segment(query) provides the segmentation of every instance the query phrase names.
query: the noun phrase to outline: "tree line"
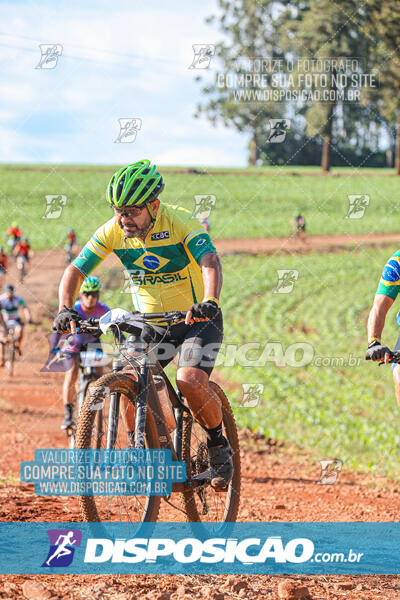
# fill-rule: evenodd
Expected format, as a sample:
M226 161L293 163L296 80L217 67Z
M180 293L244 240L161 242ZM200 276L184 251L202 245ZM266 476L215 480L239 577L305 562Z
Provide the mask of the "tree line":
M213 124L221 123L238 131L250 134L249 164L292 165L320 165L325 172L338 165L358 167L394 167L400 175L400 2L396 0L339 0L296 0L276 2L271 0L217 0L217 14L205 19L209 24L217 24L224 39L213 46L212 69L195 78L202 82L203 101L198 104L195 116L205 115Z

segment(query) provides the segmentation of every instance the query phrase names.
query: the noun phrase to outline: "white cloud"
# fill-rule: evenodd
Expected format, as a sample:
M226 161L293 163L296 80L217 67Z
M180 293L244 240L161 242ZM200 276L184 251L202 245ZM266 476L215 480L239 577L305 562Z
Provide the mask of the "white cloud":
M246 138L222 127L215 129L205 120L200 121L193 118L194 106L201 100L200 85L194 82L194 72L187 69L192 59L192 43L215 43L222 35L204 22L204 18L215 10L215 0L207 0L203 3L153 0L151 5L139 6L124 0L117 0L110 11L110 1L99 0L82 3L71 0L63 5L44 1L40 5L29 2L3 3L1 31L9 35L0 35L0 64L3 74L0 91L2 101L1 126L8 143L0 148L0 161L51 161L55 157L62 162L121 163L134 154L160 157L158 161L173 164L206 164L208 159L213 164L244 164L246 157ZM118 119L122 117L139 117L144 121L134 145L112 144L118 132ZM56 69L44 71L35 68L40 58L38 43L62 43L63 51Z

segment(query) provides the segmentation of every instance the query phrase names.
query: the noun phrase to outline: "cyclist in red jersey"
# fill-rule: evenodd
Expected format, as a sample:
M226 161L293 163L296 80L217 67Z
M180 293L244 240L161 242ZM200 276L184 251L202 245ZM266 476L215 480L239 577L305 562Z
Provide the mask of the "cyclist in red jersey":
M73 229L69 227L67 234L68 241L66 245L65 244L65 248L67 255L67 259L66 257L67 263L68 263L72 262L77 245L77 238L75 233Z
M24 259L28 262L30 261L29 260L31 248L29 244L28 238L23 238L22 241L18 242L15 247L14 252L15 256L19 256L24 257Z
M26 273L26 267L29 262L31 253L31 248L29 244L28 238L23 238L22 241L17 243L14 249L14 255L16 258L17 267L21 274L20 278L21 283Z
M22 235L22 231L19 228L17 223L13 222L6 232L7 244L14 250L15 245L18 243Z

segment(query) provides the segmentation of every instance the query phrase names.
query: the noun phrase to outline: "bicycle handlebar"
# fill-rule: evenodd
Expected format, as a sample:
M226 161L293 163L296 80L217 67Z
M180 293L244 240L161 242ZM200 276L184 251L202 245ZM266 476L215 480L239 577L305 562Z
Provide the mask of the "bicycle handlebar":
M136 321L145 323L154 320L161 320L168 323L178 322L186 317L186 311L168 311L170 312L150 313L131 312L131 317ZM88 320L78 319L76 321L80 333L91 333L95 334L101 332L98 326L99 322L99 319L89 319ZM133 330L134 326L127 322L122 322L118 326L121 330L129 333L129 329ZM114 327L117 327L116 323Z
M400 364L400 352L394 352L390 351L389 354L390 358L389 360L389 364ZM382 361L378 363L380 367L380 365L385 364L385 363L386 362Z

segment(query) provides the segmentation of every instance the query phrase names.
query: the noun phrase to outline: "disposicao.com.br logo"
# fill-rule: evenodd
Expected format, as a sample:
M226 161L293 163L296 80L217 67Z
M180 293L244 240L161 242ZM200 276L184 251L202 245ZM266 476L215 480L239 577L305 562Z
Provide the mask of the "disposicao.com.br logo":
M249 522L227 523L192 523L178 522L136 523L128 522L51 522L0 522L0 537L4 546L12 548L12 552L0 552L0 573L37 573L50 572L84 574L103 573L190 574L256 573L263 574L400 574L399 548L400 544L400 523L320 522L307 523Z
M309 561L314 562L314 543L309 538L294 538L284 544L280 536L271 536L265 539L259 538L247 538L241 540L229 538L211 538L204 540L192 537L184 538L177 541L170 538L137 538L112 540L108 539L88 538L84 559L84 563L105 563L109 561L113 563L156 563L159 559L163 560L167 558L181 564L200 563L233 563L237 562L248 565L257 563L262 564L270 559L276 563L304 563ZM344 553L315 553L315 562L350 562L359 561L363 554L354 552L350 550L347 558Z

